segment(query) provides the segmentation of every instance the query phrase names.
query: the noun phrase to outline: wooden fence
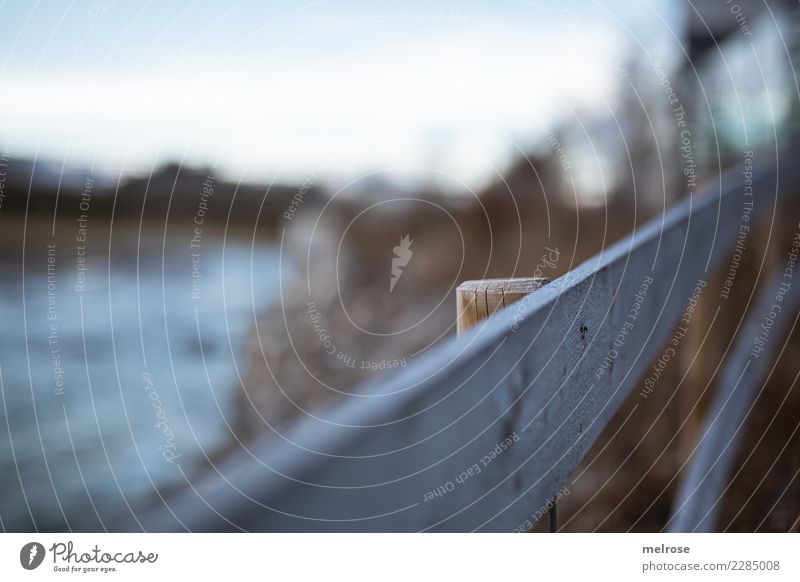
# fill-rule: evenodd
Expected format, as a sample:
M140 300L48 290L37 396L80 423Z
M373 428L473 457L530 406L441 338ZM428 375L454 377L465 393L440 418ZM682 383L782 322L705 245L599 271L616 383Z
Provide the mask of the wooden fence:
M508 531L523 530L558 491L669 339L699 279L706 280L730 257L745 210L741 166L720 175L673 208L577 268L415 360L408 367L373 382L338 405L303 419L284 439L273 436L240 452L164 504L139 511L119 528L155 531ZM670 527L676 530L709 529L729 472L737 430L752 401L753 388L764 375L766 358L746 364L757 327L768 312L780 281L774 280L757 302L733 357L728 358L717 399L679 495ZM753 215L772 207L781 194L796 192L799 164L786 153L755 152L753 168ZM799 281L785 303L780 325L794 324L800 287ZM776 327L771 346L781 345Z

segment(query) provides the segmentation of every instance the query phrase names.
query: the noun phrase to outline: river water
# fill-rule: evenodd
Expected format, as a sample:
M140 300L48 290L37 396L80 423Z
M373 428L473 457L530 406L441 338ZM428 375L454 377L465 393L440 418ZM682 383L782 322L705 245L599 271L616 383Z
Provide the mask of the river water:
M109 518L171 486L179 486L199 463L231 438L227 424L236 416L232 403L246 364L242 349L256 312L278 298L278 252L269 242L205 237L201 253L191 249L185 238L178 241L153 240L143 245L141 234L116 237L113 244L87 251L81 261L73 237L63 241L44 236L28 237L19 254L4 252L0 265L0 524L4 530L102 529Z

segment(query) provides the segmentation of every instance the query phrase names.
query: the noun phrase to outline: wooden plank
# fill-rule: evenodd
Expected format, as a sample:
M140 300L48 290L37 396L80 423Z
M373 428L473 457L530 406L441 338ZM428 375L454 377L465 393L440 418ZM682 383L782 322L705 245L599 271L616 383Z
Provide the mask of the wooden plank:
M417 358L409 367L368 384L358 395L305 419L286 437L272 437L231 459L169 501L169 505L138 515L147 530L370 531L512 531L539 510L560 488L667 339L699 277L706 278L732 248L742 211L740 173L737 167L662 216L569 273L495 315L472 330ZM797 165L755 155L754 171L755 201L776 197L779 171L781 188L797 181ZM112 526L129 530L132 521Z
M757 391L762 386L772 363L771 354L782 345L786 328L795 323L800 303L800 282L791 283L791 278L785 278L782 266L759 291L755 305L751 309L720 375L720 381L711 407L706 418L687 471L679 487L673 514L667 525L671 532L713 532L724 491L730 477L738 445L748 415L754 403ZM764 329L768 330L763 346L755 347ZM789 283L788 289L783 286Z

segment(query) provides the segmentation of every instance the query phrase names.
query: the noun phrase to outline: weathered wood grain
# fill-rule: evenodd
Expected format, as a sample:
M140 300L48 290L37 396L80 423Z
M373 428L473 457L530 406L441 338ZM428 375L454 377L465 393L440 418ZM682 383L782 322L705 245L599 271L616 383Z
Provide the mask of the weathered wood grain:
M457 331L460 335L471 328L479 321L487 318L499 310L512 304L547 284L550 279L533 277L533 278L492 279L466 281L458 286L456 293Z

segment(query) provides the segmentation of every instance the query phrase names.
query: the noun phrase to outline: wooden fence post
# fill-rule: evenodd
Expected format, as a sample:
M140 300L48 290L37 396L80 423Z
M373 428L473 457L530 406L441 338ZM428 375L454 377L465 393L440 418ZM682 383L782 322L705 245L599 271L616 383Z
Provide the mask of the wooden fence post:
M456 291L457 315L457 334L460 335L472 327L481 320L489 317L497 311L519 300L550 282L547 278L513 278L511 279L491 279L467 281L458 286ZM552 506L549 511L549 531L554 534L557 530L556 506L554 496Z
M550 279L542 278L515 278L511 279L491 279L467 281L458 286L456 292L457 314L457 331L459 335L472 327L479 321L488 317L500 309L517 301L548 283Z

